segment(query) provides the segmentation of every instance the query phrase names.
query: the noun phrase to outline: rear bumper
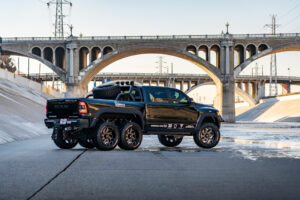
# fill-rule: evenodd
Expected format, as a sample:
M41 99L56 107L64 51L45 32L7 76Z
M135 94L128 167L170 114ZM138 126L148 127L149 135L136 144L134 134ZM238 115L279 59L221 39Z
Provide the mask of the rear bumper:
M62 123L61 119L45 119L44 121L47 128L62 127L68 127L85 128L89 128L89 120L87 119L64 119Z

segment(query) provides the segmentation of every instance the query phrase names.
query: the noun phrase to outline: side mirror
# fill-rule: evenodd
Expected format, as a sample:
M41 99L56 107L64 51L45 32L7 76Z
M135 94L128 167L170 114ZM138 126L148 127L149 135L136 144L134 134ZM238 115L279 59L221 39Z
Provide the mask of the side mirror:
M194 103L194 102L193 98L189 98L188 101L189 106L190 105Z

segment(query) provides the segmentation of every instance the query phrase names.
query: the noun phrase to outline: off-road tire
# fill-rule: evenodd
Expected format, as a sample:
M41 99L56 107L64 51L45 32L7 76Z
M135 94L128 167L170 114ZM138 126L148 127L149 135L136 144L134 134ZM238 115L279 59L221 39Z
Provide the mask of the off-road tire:
M120 86L118 85L113 85L111 86L97 87L92 90L93 94L94 99L95 98L108 99L116 99L117 95L121 92Z
M174 147L178 145L182 142L183 138L183 136L179 136L167 135L158 135L158 139L161 144L168 147Z
M199 130L195 132L193 136L194 138L195 143L200 147L205 148L212 148L216 146L219 142L220 138L220 133L219 129L215 124L211 123L204 123L200 128Z
M79 141L78 141L81 146L88 149L91 149L95 147L94 143L92 139L89 139L85 140L79 139Z
M54 142L56 145L57 146L62 149L70 149L76 146L78 142L78 140L76 139L67 137L67 133L65 132L61 129L54 129L52 134L52 138Z
M100 150L105 150L105 151L109 150L113 150L115 148L119 141L119 130L115 123L111 122L104 122L100 124L95 135L94 139L93 139L95 147Z
M137 123L133 122L127 122L123 127L120 136L119 147L125 150L132 150L137 149L140 145L142 141L143 135L142 129L141 128Z

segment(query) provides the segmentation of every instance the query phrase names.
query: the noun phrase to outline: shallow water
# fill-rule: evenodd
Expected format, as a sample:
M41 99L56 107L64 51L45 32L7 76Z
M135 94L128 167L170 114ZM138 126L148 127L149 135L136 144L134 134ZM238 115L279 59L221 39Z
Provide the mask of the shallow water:
M155 152L162 151L196 152L207 151L212 151L216 152L221 151L233 152L235 156L239 156L245 158L245 159L256 160L260 158L289 158L300 159L300 124L294 123L264 123L244 122L246 123L227 124L223 124L221 130L221 139L219 144L214 149L205 149L199 148L194 142L192 136L186 136L178 147L172 148L167 148L160 144L156 136L144 136L143 142L138 151L151 151Z

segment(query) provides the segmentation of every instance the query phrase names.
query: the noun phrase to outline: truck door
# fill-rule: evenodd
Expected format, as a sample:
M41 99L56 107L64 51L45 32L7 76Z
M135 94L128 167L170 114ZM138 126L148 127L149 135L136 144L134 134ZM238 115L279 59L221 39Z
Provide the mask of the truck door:
M189 97L181 91L179 90L174 89L170 89L169 91L170 93L170 97L171 101L170 102L172 106L169 108L171 113L172 113L171 118L173 118L169 120L171 120L175 123L192 124L196 122L197 121L198 113L195 107L189 103Z
M170 123L171 108L168 90L168 88L152 87L148 87L146 93L145 98L147 98L146 111L146 123L149 124L166 124Z

